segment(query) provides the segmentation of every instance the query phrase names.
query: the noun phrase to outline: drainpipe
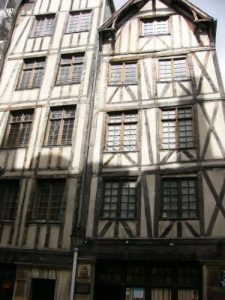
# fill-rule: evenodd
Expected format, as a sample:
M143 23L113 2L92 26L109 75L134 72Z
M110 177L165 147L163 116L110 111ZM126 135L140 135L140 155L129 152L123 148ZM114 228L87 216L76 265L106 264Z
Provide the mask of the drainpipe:
M74 248L73 261L72 273L71 282L70 291L70 295L69 299L72 300L74 300L75 284L76 276L77 264L78 252L78 248L76 247Z

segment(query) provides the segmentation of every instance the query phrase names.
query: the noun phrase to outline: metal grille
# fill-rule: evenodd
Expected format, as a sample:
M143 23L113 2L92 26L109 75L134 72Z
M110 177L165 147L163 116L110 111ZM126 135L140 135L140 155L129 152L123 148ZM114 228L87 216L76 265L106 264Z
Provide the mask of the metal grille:
M72 143L72 136L74 124L75 114L75 107L69 107L71 106L61 108L63 107L52 108L50 112L49 121L47 132L47 140L46 144L49 146L58 145L68 145Z
M39 180L37 184L37 191L34 205L33 218L33 219L37 220L52 221L60 221L61 219L62 211L62 207L64 195L65 187L65 180Z
M30 59L24 60L23 68L21 76L19 81L18 88L20 89L24 89L37 88L41 86L42 78L44 73L45 59L46 58L36 58L34 59Z
M48 36L52 35L54 27L55 21L55 15L45 15L41 16L37 16L36 19L35 25L32 35L32 37L34 37Z
M8 129L6 136L6 140L5 145L7 147L26 147L28 144L31 132L33 117L33 110L29 110L25 111L15 111L11 112L9 124Z
M120 63L112 63L111 66L111 78L110 83L113 84L122 84L120 83L128 84L137 83L137 62L122 62Z
M163 149L187 148L191 148L195 146L194 140L193 119L192 114L193 116L192 107L184 107L182 108L177 108L162 110L162 138L161 145Z
M170 179L163 179L162 184L162 217L171 219L176 218L188 219L193 218L198 218L197 200L198 196L197 189L197 178L172 178Z
M17 180L1 180L0 183L0 220L11 221L15 219L16 209L16 204L19 187L19 181Z
M102 217L107 218L135 218L136 214L136 181L132 180L123 180L119 181L109 181L105 182L104 187L104 200L102 210Z
M79 12L71 12L69 16L69 19L67 28L66 32L68 33L79 32L87 31L91 28L90 27L91 11L81 11Z
M163 18L161 19L150 19L142 20L142 27L143 35L153 35L168 34L168 19L163 19Z
M171 80L184 80L188 78L187 65L187 63L186 58L173 58L175 59L170 59L160 60L159 63L159 75L161 80L166 80L170 81Z
M133 151L137 150L137 113L135 112L127 112L125 113L120 113L110 114L107 116L108 120L108 122L106 142L105 150L108 151Z
M56 84L64 85L62 84L80 83L82 74L83 67L84 53L80 53L78 54L68 55L64 55L62 56L59 69Z

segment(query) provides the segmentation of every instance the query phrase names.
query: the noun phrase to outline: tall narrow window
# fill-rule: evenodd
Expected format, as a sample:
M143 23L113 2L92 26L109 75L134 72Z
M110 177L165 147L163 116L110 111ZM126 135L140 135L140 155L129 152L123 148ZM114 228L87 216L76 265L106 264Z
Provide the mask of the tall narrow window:
M170 59L165 59L159 60L159 74L160 80L169 80L167 81L174 80L184 80L188 78L188 76L187 63L186 58L172 58Z
M198 217L198 200L197 181L196 177L191 178L189 177L185 178L179 177L181 178L166 178L162 180L162 218L175 219L173 218L189 219Z
M51 15L44 15L36 16L35 25L33 31L31 35L33 37L50 36L52 35L54 29L55 19L55 15L53 14L49 14Z
M187 148L191 148L195 146L194 139L193 116L192 107L180 107L182 108L163 109L161 113L162 119L161 118L162 126L161 147L164 149Z
M110 180L105 182L104 187L104 196L102 210L102 217L107 218L135 218L136 214L136 181L132 180L128 180L110 181Z
M111 67L110 82L112 84L130 84L137 83L137 62L133 62L129 61L130 62L125 62L111 63Z
M149 35L153 35L168 34L168 18L164 17L166 18L148 19L143 19L142 22L142 31L144 36Z
M126 112L122 113L116 113L108 114L107 118L108 122L106 138L106 143L105 150L108 151L133 151L137 150L137 112Z
M1 180L0 183L0 220L9 221L11 221L15 219L16 209L16 203L18 194L19 186L19 181L17 180Z
M66 33L80 32L87 31L90 29L91 11L80 11L78 12L72 12L70 13L67 28Z
M65 187L65 180L56 179L54 180L38 180L37 185L36 197L35 197L34 201L33 218L34 220L47 221L60 221L61 219L62 213L62 209Z
M69 106L67 107L60 107L52 108L50 111L49 120L47 130L46 141L46 145L50 146L59 145L68 145L72 143L72 136L74 124L75 114L75 107L73 106Z
M82 74L84 57L84 53L77 53L79 54L74 54L62 55L58 72L56 83L57 84L64 85L62 84L80 83Z
M23 111L12 111L10 114L9 122L8 127L6 133L4 145L6 147L26 147L28 144L31 132L33 117L33 110L25 110Z
M18 84L18 89L24 89L39 88L41 85L44 72L45 60L45 58L41 57L43 58L25 59L24 62L22 71Z

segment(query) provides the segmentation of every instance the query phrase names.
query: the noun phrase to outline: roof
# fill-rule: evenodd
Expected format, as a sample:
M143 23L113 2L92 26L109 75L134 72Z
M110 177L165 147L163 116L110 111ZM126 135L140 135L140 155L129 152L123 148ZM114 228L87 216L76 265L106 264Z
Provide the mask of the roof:
M198 26L203 26L211 24L212 26L214 39L216 35L216 21L209 15L193 4L187 0L159 0L180 13L185 17L190 20ZM99 28L99 32L110 31L115 31L130 17L131 17L146 4L150 0L129 0L117 11ZM153 4L155 4L155 0L152 0Z

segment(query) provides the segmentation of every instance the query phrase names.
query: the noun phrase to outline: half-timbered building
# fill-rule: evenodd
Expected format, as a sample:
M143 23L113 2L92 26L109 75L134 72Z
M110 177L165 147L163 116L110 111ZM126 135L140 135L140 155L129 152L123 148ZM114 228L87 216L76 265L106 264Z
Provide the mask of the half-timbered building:
M79 202L84 190L83 182L87 151L87 142L90 129L90 121L89 117L93 101L93 87L95 83L95 71L98 60L98 29L114 11L114 6L111 0L25 0L21 3L3 69L0 86L0 166L1 170L0 185L0 300L7 300L52 300L73 299L74 287L73 248L71 244L72 228L77 221ZM11 5L14 1L0 1L5 5ZM10 7L4 7L7 14Z
M225 299L225 273L225 202L225 153L224 92L215 49L216 23L213 18L186 0L130 0L100 27L100 49L92 129L89 149L88 170L86 180L86 197L80 210L82 214L80 229L85 231L83 243L79 248L78 267L76 287L78 300L91 291L95 300L109 299L144 300L188 300Z

